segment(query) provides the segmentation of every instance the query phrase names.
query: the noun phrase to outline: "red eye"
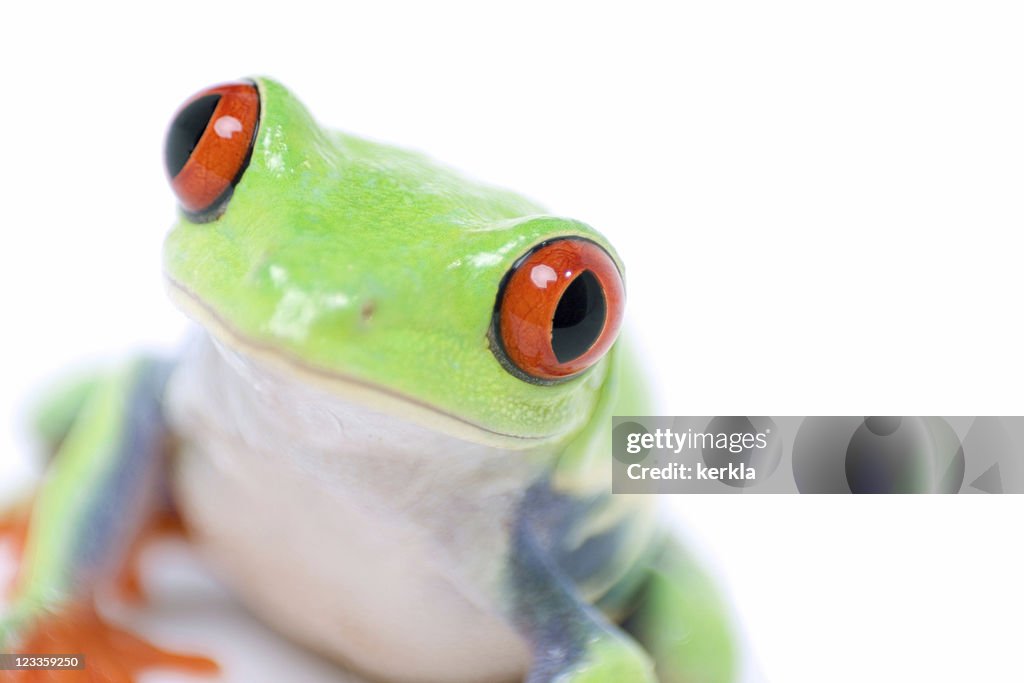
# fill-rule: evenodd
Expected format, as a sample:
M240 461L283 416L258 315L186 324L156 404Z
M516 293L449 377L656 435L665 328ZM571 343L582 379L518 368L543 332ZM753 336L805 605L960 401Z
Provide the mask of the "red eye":
M624 288L618 268L607 252L595 243L583 239L565 238L542 243L517 262L507 276L499 294L492 333L498 357L514 374L528 380L547 382L568 378L592 366L609 350L616 338L621 323L624 304Z
M201 222L215 219L220 214L248 163L258 127L260 100L257 88L251 83L232 83L213 87L196 94L179 109L168 130L165 146L165 164L172 187L186 213L193 219Z

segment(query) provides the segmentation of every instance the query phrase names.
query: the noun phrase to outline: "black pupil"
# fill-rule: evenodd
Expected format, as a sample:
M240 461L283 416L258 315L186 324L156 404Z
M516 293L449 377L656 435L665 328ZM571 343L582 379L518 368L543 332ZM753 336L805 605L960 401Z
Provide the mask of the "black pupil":
M173 178L179 173L186 163L207 127L209 121L221 97L218 93L198 98L183 109L177 116L171 125L167 135L165 150L165 162L169 175Z
M551 344L557 360L562 364L583 355L597 340L605 324L606 312L606 304L603 290L594 274L589 271L584 271L572 281L561 297L553 317Z

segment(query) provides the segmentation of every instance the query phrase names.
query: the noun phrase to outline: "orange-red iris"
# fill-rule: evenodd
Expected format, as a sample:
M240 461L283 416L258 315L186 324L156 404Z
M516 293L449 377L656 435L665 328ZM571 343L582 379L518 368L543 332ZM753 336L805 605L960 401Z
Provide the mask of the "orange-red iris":
M497 324L501 345L509 361L530 377L546 380L558 380L577 374L597 362L611 347L621 324L624 305L624 287L618 268L607 252L595 243L583 239L565 238L543 244L534 250L510 273L500 296ZM588 314L601 318L589 320L591 327L579 353L560 359L555 347L555 335L566 333L556 328L557 319L565 312L558 309L571 286L581 276L591 286L598 285L601 306Z
M183 166L172 175L171 185L184 209L191 214L201 214L217 207L229 193L247 165L259 120L260 100L257 88L251 83L231 83L212 87L196 94L183 105L174 121L194 102L210 96L219 96L211 115Z

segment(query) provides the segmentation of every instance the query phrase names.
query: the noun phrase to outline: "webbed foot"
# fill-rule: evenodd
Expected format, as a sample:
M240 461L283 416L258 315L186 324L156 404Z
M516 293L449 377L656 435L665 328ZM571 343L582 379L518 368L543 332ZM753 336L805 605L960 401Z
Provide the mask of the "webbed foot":
M28 537L32 506L34 495L22 497L0 512L0 543L10 543L15 557L16 564L20 565ZM16 577L8 585L0 586L0 595L7 597L11 595L17 581Z
M216 663L206 657L168 652L104 620L90 603L33 616L31 627L19 641L18 653L36 655L84 655L84 668L80 670L50 671L40 670L0 671L0 683L42 683L50 681L65 683L137 683L142 672L151 669L171 669L191 674L207 676L218 673L219 669Z
M142 553L150 542L168 538L185 536L186 531L179 516L174 511L161 511L150 520L132 543L121 569L114 579L114 587L117 597L128 603L137 604L144 602L146 598L142 580L141 561Z

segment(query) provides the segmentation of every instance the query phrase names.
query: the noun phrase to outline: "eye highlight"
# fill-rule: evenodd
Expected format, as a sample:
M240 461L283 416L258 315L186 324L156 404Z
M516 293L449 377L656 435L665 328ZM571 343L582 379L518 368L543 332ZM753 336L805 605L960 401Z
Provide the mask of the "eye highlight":
M522 379L537 383L549 383L569 378L589 368L607 353L616 339L621 323L624 305L624 288L619 270L610 255L597 244L583 238L561 238L540 244L516 262L505 278L498 295L491 330L492 347L497 357L508 370Z
M199 222L214 220L223 212L234 188L248 165L258 126L261 99L255 85L246 81L215 86L194 95L177 112L168 130L165 143L165 164L170 183L183 209L192 220Z

